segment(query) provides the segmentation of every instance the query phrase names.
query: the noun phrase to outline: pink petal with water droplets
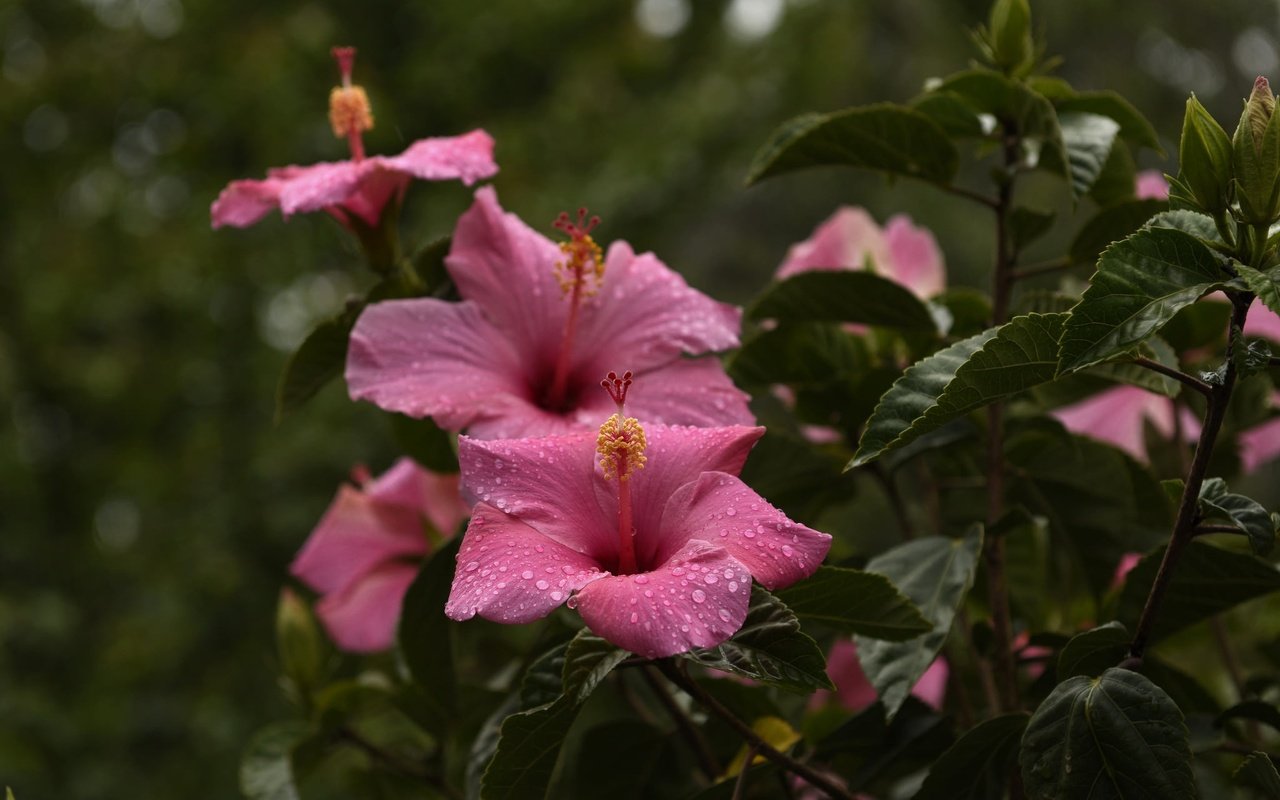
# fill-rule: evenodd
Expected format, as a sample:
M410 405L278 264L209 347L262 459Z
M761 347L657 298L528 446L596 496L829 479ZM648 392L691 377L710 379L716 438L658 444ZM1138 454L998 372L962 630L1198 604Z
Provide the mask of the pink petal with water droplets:
M452 620L466 620L476 615L501 623L524 623L543 617L567 600L571 593L599 579L604 574L591 559L546 537L522 522L483 502L475 507L457 558L457 567L445 612Z
M700 358L681 358L635 376L636 388L628 397L627 413L645 424L715 426L754 425L755 419L748 405L749 395L736 388L717 357L708 356ZM604 400L596 413L604 412L606 416L593 418L604 419L611 412L612 403L604 392L599 391Z
M460 492L460 477L455 474L440 474L426 470L409 458L401 458L386 472L365 487L366 494L379 503L407 508L424 514L435 529L445 537L451 536L463 518L469 515L470 507L463 503Z
M898 282L920 298L927 299L940 294L946 287L946 274L942 254L932 233L923 227L914 226L910 218L904 215L896 215L888 220L883 233L889 249L889 259L886 263L875 265L879 274Z
M389 648L394 641L404 596L419 571L416 565L390 561L340 592L327 595L316 604L316 613L335 643L343 650L354 652L373 652Z
M741 310L714 300L689 286L681 276L666 266L652 252L636 255L627 243L618 240L609 247L603 283L598 293L584 302L581 314L577 367L598 380L611 370L629 369L638 372L667 363L684 353L695 354L726 350L737 346L741 319Z
M657 545L654 560L661 561L690 538L714 542L723 547L739 562L748 568L755 580L770 589L785 587L814 573L828 553L832 537L791 520L735 476L721 472L707 472L672 495L665 510L661 529L666 536L661 542L645 541L646 548Z
M1240 456L1243 469L1247 473L1253 472L1268 462L1280 456L1280 418L1275 418L1242 432L1239 437Z
M1173 433L1173 407L1170 399L1133 386L1118 386L1099 393L1077 403L1055 409L1050 413L1070 431L1111 444L1143 462L1148 461L1143 426L1144 419L1150 419L1153 425L1166 436Z
M351 486L343 486L291 565L290 572L317 591L323 593L337 592L357 582L379 563L402 556L414 556L428 552L428 543L424 535L420 511L416 509L380 503Z
M297 169L291 178L282 182L280 190L280 209L286 218L295 213L319 211L329 206L338 206L356 191L362 180L381 167L381 158L376 156L359 161L322 162Z
M270 177L265 180L237 180L230 183L220 194L211 207L212 228L216 229L224 226L247 227L254 224L271 211L279 206L280 180Z
M1137 174L1135 180L1135 194L1138 199L1148 199L1167 200L1169 196L1169 185L1160 171L1156 170L1145 170Z
M400 155L386 158L387 166L422 180L437 180L458 179L466 185L471 185L477 180L488 178L497 173L498 168L493 158L494 140L486 131L478 129L462 135L449 137L432 137L416 141Z
M746 617L751 581L749 572L723 549L702 541L692 541L659 568L644 573L604 577L586 586L577 595L577 609L590 629L611 642L646 658L660 658L702 647L715 646L732 636L742 625ZM710 575L718 577L714 584L704 581Z
M456 431L483 417L528 412L527 388L518 357L504 337L487 322L474 302L451 303L429 298L381 302L370 306L360 315L349 342L346 378L352 399L371 401L382 408L416 417L433 416L442 427Z
M791 247L775 275L778 281L810 270L862 270L869 257L880 271L889 260L890 256L888 245L879 226L865 210L859 207L841 206L835 213L816 228L810 238Z

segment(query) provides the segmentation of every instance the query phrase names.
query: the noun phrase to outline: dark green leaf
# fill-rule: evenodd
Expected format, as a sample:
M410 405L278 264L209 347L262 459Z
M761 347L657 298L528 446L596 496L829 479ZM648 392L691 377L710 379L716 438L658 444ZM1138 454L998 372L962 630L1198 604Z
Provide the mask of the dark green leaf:
M825 672L825 657L814 640L802 632L795 614L783 603L767 591L753 585L750 604L744 625L732 638L716 647L684 653L681 657L705 667L738 674L774 686L797 692L806 693L816 688L834 688Z
M1088 369L1087 374L1096 375L1112 381L1134 385L1171 398L1179 395L1183 387L1180 382L1163 374L1138 365L1127 360L1118 360L1097 365ZM1160 337L1152 337L1139 346L1134 355L1143 357L1173 369L1178 369L1180 365L1177 352Z
M1087 194L1103 171L1107 163L1120 128L1117 122L1108 117L1096 114L1072 112L1060 113L1059 118L1073 189L1078 196Z
M1058 342L1066 314L1030 314L945 348L913 365L881 399L870 420L850 467L860 466L919 437L968 412L1051 379L1055 376Z
M413 680L438 707L441 724L435 731L446 729L453 715L456 690L452 629L453 623L444 616L444 607L450 591L455 567L455 557L462 537L454 537L428 560L404 596L397 636L399 646Z
M1280 709L1269 703L1259 700L1246 700L1231 707L1222 712L1217 719L1217 724L1222 727L1227 722L1234 719L1241 719L1264 723L1276 731L1280 731Z
M1236 268L1238 273L1245 281L1249 288L1272 312L1280 314L1280 267L1275 267L1265 272L1261 272L1245 265L1238 264Z
M931 630L932 626L906 597L884 576L870 572L839 567L823 566L810 578L779 591L777 596L802 620L816 620L845 633L855 633L874 638L895 641L911 639Z
M768 287L751 308L748 316L754 319L774 319L780 322L852 322L914 331L933 332L937 330L937 324L924 303L902 285L867 271L839 270L817 270L798 274Z
M1280 589L1280 573L1271 565L1253 556L1235 553L1194 540L1186 547L1165 593L1159 614L1151 634L1151 640L1156 641L1189 626L1248 601ZM1163 553L1162 547L1144 557L1128 576L1121 596L1118 617L1130 624L1135 623L1144 605Z
M869 358L865 345L838 325L829 323L783 323L772 329L761 332L747 341L728 360L727 369L739 385L750 387L767 387L777 382L792 385L825 385L833 380L865 369Z
M1115 140L1101 171L1090 188L1088 195L1100 208L1136 199L1137 169L1128 145L1122 140Z
M1031 30L1029 5L1027 0L997 0L992 5L988 19L989 43L994 64L1009 72L1016 72L1034 57L1035 51Z
M1196 797L1187 729L1180 710L1163 691L1138 673L1112 668L1097 678L1075 677L1060 684L1034 713L1023 737L1020 759L1024 784L1029 800L1061 800L1065 798L1123 798L1127 800L1179 800Z
M430 418L416 419L399 414L388 414L396 442L402 450L421 466L434 472L451 474L460 471L452 437L443 430ZM447 534L453 532L441 532Z
M891 780L920 770L929 765L952 744L949 720L914 697L907 697L900 710L890 720L886 716L884 704L877 702L849 720L819 742L816 757L846 768L840 771L847 779L849 789L854 792L873 791L876 796L886 796L872 783L881 777Z
M1081 301L1071 312L1061 339L1061 371L1066 372L1093 365L1131 349L1159 330L1181 308L1192 304L1206 293L1222 286L1226 277L1213 253L1197 239L1182 232L1165 228L1151 228L1140 231L1107 249L1099 260L1098 269Z
M1041 237L1052 229L1056 214L1051 211L1044 211L1023 207L1018 207L1013 209L1009 216L1008 225L1013 246L1015 251L1021 251L1028 245Z
M1150 220L1152 216L1163 210L1167 204L1159 200L1140 200L1134 199L1120 202L1103 208L1087 221L1075 237L1069 247L1070 259L1076 263L1094 263L1102 252L1111 244L1129 236Z
M451 237L442 237L421 247L412 257L412 265L417 276L423 283L432 296L444 298L454 291L451 279L443 261L451 249Z
M844 457L815 447L811 443L769 429L755 445L741 474L742 480L793 518L812 521L826 506L849 499L854 491L852 476L841 473Z
M915 794L913 800L1003 800L1008 788L1010 775L1017 766L1019 743L1030 718L1026 713L1017 713L992 718L981 723L967 732L935 762L919 791Z
M933 300L942 306L951 314L952 320L950 335L956 337L970 337L985 330L992 311L990 300L985 293L969 288L958 287L949 289Z
M1059 654L1057 675L1059 682L1077 676L1094 677L1119 663L1128 653L1131 636L1124 625L1116 620L1074 636Z
M611 800L643 800L657 796L676 796L660 792L657 788L664 776L655 773L665 748L674 746L669 737L649 724L625 719L607 722L591 728L583 735L581 749L574 760L566 763L566 769L571 763L575 768L571 779L577 791L568 796L579 798L607 798ZM668 778L686 777L673 775Z
M983 539L981 527L974 525L963 538L954 540L942 537L920 538L898 546L872 559L867 565L867 571L880 573L888 578L915 604L933 627L929 633L906 642L895 643L855 636L860 663L869 681L875 688L889 718L895 715L920 677L932 662L947 638L956 611L973 583Z
M1280 775L1270 756L1262 752L1252 752L1232 774L1233 781L1237 784L1259 792L1261 797L1274 799L1280 796Z
M1232 308L1229 303L1211 302L1201 302L1181 309L1165 327L1161 332L1161 337L1177 352L1182 352L1224 341Z
M270 724L253 735L242 758L240 766L240 790L250 800L296 800L299 796L295 785L290 753L314 731L309 722L296 720Z
M1179 230L1201 239L1207 243L1224 244L1221 235L1212 218L1206 214L1184 209L1163 211L1152 217L1148 224L1149 227L1158 227Z
M345 366L349 336L364 305L358 304L316 327L287 361L277 388L275 415L277 423L304 404L331 380L341 375Z
M1091 91L1076 93L1072 96L1055 102L1060 114L1080 112L1102 115L1112 119L1119 124L1121 136L1136 145L1149 148L1158 152L1162 152L1157 132L1148 120L1131 104L1120 95L1112 91Z
M1258 502L1239 494L1225 493L1212 497L1207 497L1202 493L1200 503L1207 517L1222 519L1237 526L1248 537L1252 551L1256 554L1265 556L1271 552L1275 545L1276 527L1268 511Z
M793 170L816 166L846 166L864 168L946 184L951 180L958 166L958 152L946 134L928 116L906 107L883 104L849 109L829 114L806 114L790 120L773 133L768 143L757 152L747 178L748 185Z
M947 135L957 139L970 138L980 138L989 133L974 108L959 95L951 92L939 91L931 91L912 101L911 107L933 120Z

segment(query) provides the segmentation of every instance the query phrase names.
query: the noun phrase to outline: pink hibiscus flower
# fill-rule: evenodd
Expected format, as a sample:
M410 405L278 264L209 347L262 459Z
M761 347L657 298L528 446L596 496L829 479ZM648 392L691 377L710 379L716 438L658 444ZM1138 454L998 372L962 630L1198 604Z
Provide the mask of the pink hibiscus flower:
M362 468L354 476L360 488L343 485L290 567L291 573L323 596L315 610L334 641L345 651L368 652L386 649L392 645L404 595L417 574L422 557L433 548L423 523L430 525L442 540L451 537L468 511L459 494L459 478L455 475L439 475L422 469L409 459L401 459L385 474L373 481Z
M907 215L895 215L882 230L863 208L843 206L816 228L810 238L791 247L774 276L780 280L802 272L814 270L855 270L870 269L880 276L896 281L924 300L937 295L945 288L946 274L942 255L932 234L926 229L914 226Z
M415 417L431 416L443 427L487 439L593 430L611 406L597 385L612 363L627 363L649 388L632 410L648 422L705 426L753 423L746 395L734 387L717 358L682 358L737 346L741 312L695 291L651 253L637 254L624 242L614 242L605 258L590 235L593 222L572 223L564 214L556 224L572 238L558 246L500 208L492 187L483 187L458 223L446 265L464 301L456 304L428 298L383 302L368 307L358 320L350 340L346 376L351 396Z
M1276 417L1242 432L1239 437L1239 451L1243 472L1248 473L1255 471L1265 464L1280 456L1280 417ZM1272 407L1280 410L1280 392L1272 395Z
M324 210L349 228L355 219L370 227L377 227L384 207L394 198L398 203L412 178L427 180L459 180L468 185L498 172L492 155L494 140L481 129L460 136L431 138L416 141L400 155L365 157L362 135L374 125L365 90L351 83L355 48L333 48L342 75L342 86L333 89L330 98L330 119L335 135L349 143L351 160L270 169L266 180L236 180L223 190L210 209L214 229L224 226L248 227L277 207L286 219L294 213Z
M502 623L523 623L545 616L563 603L577 609L592 632L648 659L721 644L742 626L753 578L769 589L786 586L815 572L830 547L831 537L791 521L736 477L762 427L695 428L648 425L646 429L622 411L629 375L606 382L619 410L596 433L578 432L553 437L486 441L461 436L459 456L465 489L479 498L462 543L446 614L457 621L479 616Z
M841 706L852 713L857 713L868 707L878 699L876 691L865 675L858 660L856 643L849 639L837 639L828 655L827 672L836 686L834 696ZM945 697L949 668L945 658L936 658L912 688L911 694L936 710L940 710ZM826 690L819 690L811 696L810 707L816 707L825 703L832 694Z
M1135 178L1135 195L1137 199L1148 199L1167 200L1169 196L1169 185L1160 170L1145 170L1137 174Z
M1078 402L1050 411L1069 431L1105 442L1123 450L1134 458L1145 463L1149 461L1144 434L1144 421L1149 421L1164 438L1171 438L1174 432L1174 404L1170 399L1134 386L1125 385L1107 389ZM1199 435L1200 423L1189 411L1182 409L1180 419L1184 441L1194 442Z

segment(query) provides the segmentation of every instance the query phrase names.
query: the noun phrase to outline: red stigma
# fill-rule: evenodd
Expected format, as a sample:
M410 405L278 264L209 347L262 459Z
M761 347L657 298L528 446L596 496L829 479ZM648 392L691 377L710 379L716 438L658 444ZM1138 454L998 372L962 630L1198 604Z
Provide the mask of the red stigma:
M625 402L628 390L632 382L633 373L628 370L620 377L614 372L609 372L606 379L601 381L601 385L608 393L620 410Z
M587 215L588 211L586 207L579 207L578 212L578 218L576 224L567 212L561 212L553 222L553 227L563 232L574 240L580 241L587 237L600 222L599 216L593 215L588 219Z
M340 47L336 46L331 49L331 54L337 62L342 80L344 85L350 85L356 53L356 48L350 46Z

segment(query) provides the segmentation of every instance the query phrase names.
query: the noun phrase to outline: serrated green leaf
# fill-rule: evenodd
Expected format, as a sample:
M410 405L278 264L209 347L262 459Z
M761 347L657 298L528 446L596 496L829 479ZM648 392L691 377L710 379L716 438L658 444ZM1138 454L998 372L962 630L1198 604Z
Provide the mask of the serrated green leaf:
M1101 209L1084 224L1069 246L1069 256L1074 263L1093 263L1108 246L1131 235L1151 219L1154 215L1168 207L1164 201L1131 199L1119 202Z
M1166 591L1150 637L1153 642L1250 600L1280 590L1280 573L1271 565L1253 556L1235 553L1194 540L1185 549ZM1144 557L1128 576L1120 600L1118 617L1128 624L1137 623L1165 549L1161 548Z
M1029 720L1029 714L1017 713L992 718L981 723L963 734L932 766L919 791L914 795L913 800L1003 800L1008 788L1010 775L1017 765L1020 740Z
M932 626L931 632L909 641L897 643L855 636L859 660L869 681L875 688L889 718L894 716L909 695L912 688L934 659L947 638L956 610L972 585L982 547L983 536L981 526L975 524L961 540L942 537L925 537L902 544L872 559L867 563L867 571L882 574L897 586L917 607Z
M946 134L927 116L909 108L888 103L848 109L828 114L805 114L788 121L773 133L768 143L757 152L747 178L747 185L790 171L817 166L845 166L870 169L945 184L950 182L958 167L958 152Z
M1061 683L1037 709L1023 734L1020 758L1024 786L1029 800L1060 800L1064 798L1123 798L1127 800L1179 800L1196 797L1187 729L1180 710L1161 689L1137 673L1114 668L1093 679L1078 676Z
M429 700L435 724L431 726L434 733L445 731L454 716L456 689L453 640L451 631L453 624L444 614L444 607L451 589L456 555L461 539L460 535L447 543L427 561L404 596L397 633L397 641L412 679L423 691L423 696Z
M912 331L933 332L937 330L937 324L925 304L901 284L867 271L839 270L816 270L798 274L768 287L755 302L747 314L754 319L772 319L782 322L852 322Z
M313 729L310 723L298 720L270 724L253 735L241 760L239 776L241 793L249 800L296 800L299 796L295 785L291 757L293 750L313 733Z
M1076 93L1055 103L1060 113L1084 112L1109 117L1119 124L1120 135L1135 145L1149 148L1158 152L1162 152L1157 132L1150 122L1131 104L1115 91L1088 91Z
M806 694L816 688L834 688L825 671L825 657L814 640L802 632L796 616L785 604L760 586L753 586L750 605L743 627L730 639L715 647L683 653L681 657L708 668L738 674L766 684Z
M1100 376L1112 381L1134 385L1171 398L1177 396L1181 393L1183 386L1180 382L1163 374L1122 359L1097 365L1088 369L1087 374ZM1159 337L1152 337L1139 346L1134 355L1147 358L1172 369L1179 369L1179 355L1169 344Z
M932 626L912 603L883 575L859 570L824 565L811 577L778 592L777 596L802 620L815 620L845 633L856 633L872 638L894 641L908 640L930 631Z
M849 464L850 468L862 465L902 446L968 412L1051 379L1055 376L1058 342L1066 314L1029 314L943 349L911 366L883 397L870 418L856 454Z
M1235 525L1248 537L1252 551L1257 555L1267 556L1274 548L1276 536L1276 528L1269 512L1255 500L1239 494L1225 493L1210 498L1201 493L1200 502L1208 518L1217 518Z
M1096 114L1073 112L1060 112L1059 119L1071 182L1076 195L1086 195L1103 171L1109 159L1120 129L1119 123L1109 117Z
M1124 625L1116 620L1072 637L1059 655L1057 674L1059 682L1076 676L1094 677L1119 663L1128 653L1131 637Z
M1226 277L1213 253L1197 239L1180 231L1164 228L1148 228L1110 246L1098 261L1098 269L1081 301L1072 311L1062 334L1060 371L1069 372L1099 363L1133 348L1158 331L1177 311L1224 284Z
M1212 218L1205 214L1186 209L1176 209L1161 212L1153 216L1148 223L1148 227L1158 227L1179 230L1201 239L1207 243L1224 244L1221 235Z
M1257 270L1245 265L1237 265L1237 272L1245 281L1249 288L1272 312L1280 314L1280 267L1274 267L1264 272Z
M1280 774L1270 756L1264 752L1256 751L1248 756L1232 774L1232 781L1239 785L1259 792L1262 798L1275 798L1280 797Z

